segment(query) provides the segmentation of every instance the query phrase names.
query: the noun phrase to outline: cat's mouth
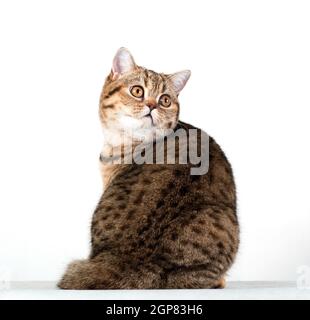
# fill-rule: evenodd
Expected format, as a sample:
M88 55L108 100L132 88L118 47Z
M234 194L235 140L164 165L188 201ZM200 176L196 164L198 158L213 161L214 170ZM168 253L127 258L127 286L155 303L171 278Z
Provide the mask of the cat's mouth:
M154 125L154 121L152 116L151 113L148 114L144 117L147 118L151 120L152 125Z

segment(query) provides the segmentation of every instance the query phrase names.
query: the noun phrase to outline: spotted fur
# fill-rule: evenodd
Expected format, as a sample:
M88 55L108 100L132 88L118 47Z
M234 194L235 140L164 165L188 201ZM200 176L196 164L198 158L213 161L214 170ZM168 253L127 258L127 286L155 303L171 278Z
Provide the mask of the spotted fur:
M110 154L114 147L112 143L106 142L101 158L102 172L105 190L94 213L91 228L91 252L88 259L71 263L59 283L59 287L65 289L91 289L176 288L221 288L225 286L225 276L235 259L239 242L239 229L236 211L236 190L231 167L225 155L217 143L210 137L209 146L209 171L203 175L190 175L191 164L131 164L113 165L104 163L104 157ZM179 113L178 88L173 82L173 76L154 72L135 65L132 59L124 74L119 74L113 69L107 78L100 99L100 117L105 133L117 134L116 128L122 129L119 118L124 113L135 119L141 119L141 113L145 108L146 99L153 98L157 101L159 96L167 92L172 99L171 107L166 109L157 106L157 121L151 125L148 120L142 120L142 127L151 130L152 127L177 129L182 128L188 133L192 126L178 120ZM143 101L130 96L129 88L137 83L145 88L148 94ZM123 53L128 57L128 52Z

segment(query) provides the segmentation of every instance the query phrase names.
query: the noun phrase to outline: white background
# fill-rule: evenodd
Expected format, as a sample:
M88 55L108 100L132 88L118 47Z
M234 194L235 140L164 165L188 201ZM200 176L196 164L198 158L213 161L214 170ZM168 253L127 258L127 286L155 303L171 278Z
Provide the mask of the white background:
M182 120L203 128L218 141L226 152L234 168L238 189L241 230L241 246L238 258L230 273L230 280L296 280L298 265L310 265L310 213L309 194L310 176L309 123L310 93L310 1L197 1L57 1L0 1L0 153L0 269L10 271L12 280L56 280L71 259L87 257L89 249L89 230L91 215L101 194L101 182L98 166L98 158L103 139L98 116L98 99L104 79L110 69L113 56L120 46L129 47L138 64L160 72L174 72L183 69L192 69L192 77L180 96Z

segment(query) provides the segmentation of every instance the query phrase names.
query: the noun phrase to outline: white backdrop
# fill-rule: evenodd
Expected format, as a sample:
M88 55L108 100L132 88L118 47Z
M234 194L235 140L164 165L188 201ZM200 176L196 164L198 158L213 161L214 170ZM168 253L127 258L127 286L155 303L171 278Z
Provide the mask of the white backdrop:
M310 93L310 1L247 1L136 1L0 1L0 137L1 141L0 192L0 269L10 272L12 280L56 280L71 259L87 257L89 247L89 229L92 212L101 193L101 181L98 166L98 158L103 139L98 117L98 99L104 79L110 69L113 56L120 46L129 47L137 63L157 71L171 72L190 68L193 75L180 96L182 120L203 128L218 141L226 152L234 168L239 198L239 212L242 234L239 256L230 274L230 280L296 280L298 265L310 265L310 215L309 192L310 176L309 123Z

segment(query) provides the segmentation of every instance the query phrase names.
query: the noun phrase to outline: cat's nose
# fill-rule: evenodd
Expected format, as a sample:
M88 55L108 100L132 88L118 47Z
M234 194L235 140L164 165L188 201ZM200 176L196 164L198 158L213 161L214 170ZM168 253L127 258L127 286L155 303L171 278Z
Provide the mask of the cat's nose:
M146 102L146 106L148 106L150 110L151 111L157 107L157 104L155 99L154 98L150 99L150 97Z

